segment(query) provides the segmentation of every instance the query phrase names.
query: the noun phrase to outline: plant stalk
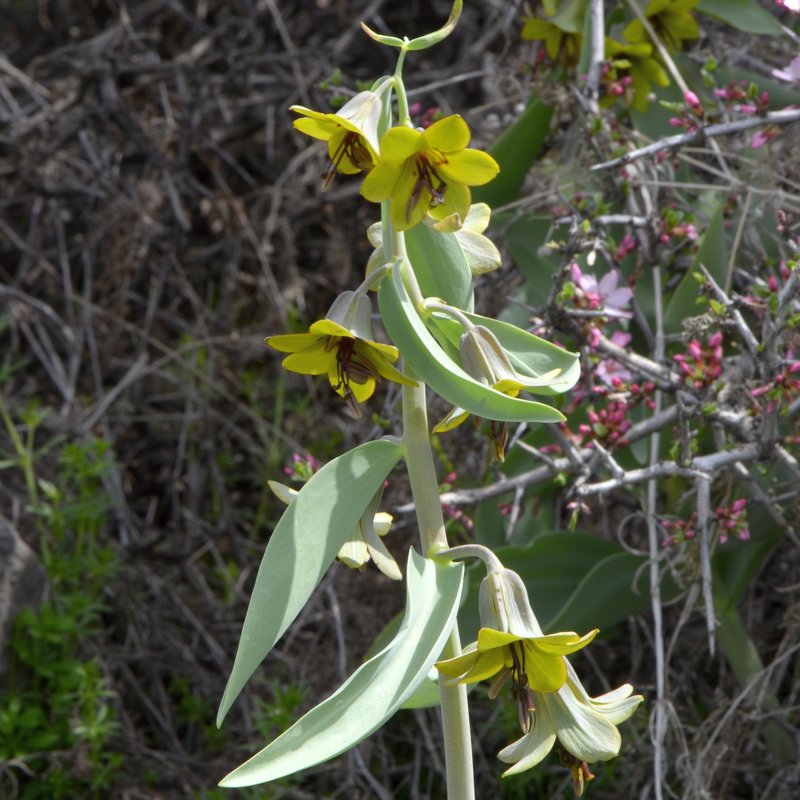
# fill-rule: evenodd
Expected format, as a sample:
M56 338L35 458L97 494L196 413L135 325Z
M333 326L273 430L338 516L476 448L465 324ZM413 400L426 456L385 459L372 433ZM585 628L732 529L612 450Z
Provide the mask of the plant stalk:
M438 490L438 484L429 437L424 383L419 382L417 386L402 386L404 438L406 449L406 463L415 505L423 555L429 557L448 547ZM447 797L451 800L475 800L470 728L465 686L445 687L440 681L440 695L447 781ZM456 621L441 658L450 658L461 654L460 638ZM406 364L405 371L411 377L415 377Z

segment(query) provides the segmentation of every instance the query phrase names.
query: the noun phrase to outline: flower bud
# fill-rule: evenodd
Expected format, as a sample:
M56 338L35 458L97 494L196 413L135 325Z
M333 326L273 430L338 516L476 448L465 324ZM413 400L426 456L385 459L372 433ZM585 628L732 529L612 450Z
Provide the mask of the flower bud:
M493 332L484 326L476 324L462 335L460 341L460 352L462 365L468 374L479 381L514 397L522 386L508 356ZM506 381L509 386L517 385L514 393L498 386Z

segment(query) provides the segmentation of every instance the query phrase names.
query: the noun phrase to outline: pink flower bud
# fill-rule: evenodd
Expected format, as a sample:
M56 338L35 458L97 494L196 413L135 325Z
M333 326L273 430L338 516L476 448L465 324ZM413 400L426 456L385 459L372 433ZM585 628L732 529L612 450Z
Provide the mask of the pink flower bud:
M691 90L684 91L684 100L690 107L694 108L698 108L700 105L700 101L697 95Z

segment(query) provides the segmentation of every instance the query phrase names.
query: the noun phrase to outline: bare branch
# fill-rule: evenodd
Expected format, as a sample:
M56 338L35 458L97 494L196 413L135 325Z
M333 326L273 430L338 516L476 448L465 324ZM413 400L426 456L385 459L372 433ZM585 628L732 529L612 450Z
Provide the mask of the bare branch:
M629 163L644 156L649 156L661 151L680 147L687 144L733 133L738 133L759 126L788 124L800 120L800 108L790 108L768 113L762 116L751 117L736 121L701 127L689 132L668 137L641 148L632 151L618 158L592 166L592 172L610 168Z

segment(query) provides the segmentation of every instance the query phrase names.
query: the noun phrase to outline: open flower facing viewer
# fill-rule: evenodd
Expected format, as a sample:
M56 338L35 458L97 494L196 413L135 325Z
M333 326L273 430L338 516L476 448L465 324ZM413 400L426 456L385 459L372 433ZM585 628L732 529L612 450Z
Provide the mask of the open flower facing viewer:
M403 231L413 227L429 212L438 219L457 212L465 220L471 204L471 193L468 187L486 184L498 174L500 168L491 156L481 151L467 148L471 135L466 122L458 115L451 115L435 122L424 131L404 126L392 127L382 136L380 142L380 162L365 178L360 192L366 199L376 203L390 200L391 219L396 230Z

